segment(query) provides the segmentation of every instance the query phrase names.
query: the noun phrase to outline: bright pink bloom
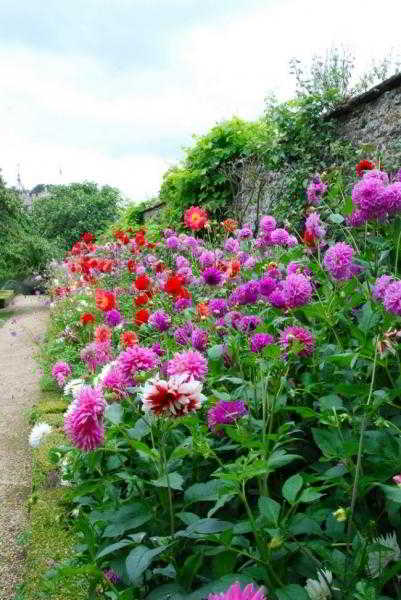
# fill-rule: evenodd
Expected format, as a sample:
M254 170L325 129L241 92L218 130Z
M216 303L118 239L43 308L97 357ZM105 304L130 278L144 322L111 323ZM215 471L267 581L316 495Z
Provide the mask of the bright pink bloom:
M217 433L223 434L222 430L219 431L219 425L229 424L233 423L238 419L245 415L248 411L243 401L221 401L208 410L208 428Z
M288 350L295 341L299 342L303 348L299 352L299 356L306 356L314 352L315 346L316 341L313 335L307 330L303 328L296 326L291 326L284 329L280 334L279 343L283 349Z
M324 265L334 279L339 280L344 280L352 278L352 271L351 269L353 253L353 248L344 242L338 242L329 248L326 252L324 258Z
M71 367L65 361L59 361L53 365L52 371L52 375L57 381L59 387L63 387L66 379L71 373Z
M285 299L286 307L291 308L295 308L306 304L311 298L313 291L312 286L308 278L301 274L290 274L282 283L282 292Z
M169 376L181 374L186 374L188 378L192 377L197 380L203 380L207 372L207 361L203 355L199 352L190 350L190 351L179 353L175 353L173 358L168 362L167 372Z
M127 377L134 376L137 371L148 371L154 369L157 365L159 361L158 356L149 348L136 345L135 346L129 347L125 351L120 354L118 361L123 374Z
M268 598L265 595L265 591L263 587L257 588L252 584L247 584L242 591L239 582L231 585L227 591L221 594L209 594L208 600L264 600Z
M83 386L79 392L75 405L72 410L66 414L64 422L64 429L66 434L75 446L82 450L87 451L93 450L99 446L104 442L104 434L103 417L105 406L105 402L100 388L93 388L89 386Z

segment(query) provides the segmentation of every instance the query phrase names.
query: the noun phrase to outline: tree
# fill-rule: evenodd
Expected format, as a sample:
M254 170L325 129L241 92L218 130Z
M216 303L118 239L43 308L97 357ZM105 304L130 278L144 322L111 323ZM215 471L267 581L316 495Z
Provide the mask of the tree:
M31 210L32 219L39 232L50 240L56 240L62 249L67 250L79 239L82 234L88 231L94 233L100 232L118 216L121 199L120 192L115 188L108 186L98 188L96 184L91 182L63 185L45 186L48 193L45 197L34 198Z

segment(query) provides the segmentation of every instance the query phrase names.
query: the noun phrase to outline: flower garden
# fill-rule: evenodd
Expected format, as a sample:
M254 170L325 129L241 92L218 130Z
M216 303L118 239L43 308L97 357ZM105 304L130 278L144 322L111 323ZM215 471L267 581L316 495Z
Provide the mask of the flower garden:
M401 337L401 282L398 277L401 236L401 173L387 173L369 161L360 161L353 180L340 186L315 175L307 187L304 227L300 233L290 222L276 222L274 215L261 216L257 234L249 225L239 226L233 218L215 223L201 207L188 208L176 230L121 229L99 243L90 232L74 244L63 263L53 266L51 283L52 315L48 339L42 350L45 385L57 387L70 402L64 416L64 442L50 451L64 487L68 528L75 530L77 543L73 557L55 566L52 577L82 577L87 582L89 598L169 600L218 600L316 600L329 598L379 600L400 598L401 551L396 537L401 524L401 378L399 352ZM43 444L53 427L38 420L29 437L34 449Z

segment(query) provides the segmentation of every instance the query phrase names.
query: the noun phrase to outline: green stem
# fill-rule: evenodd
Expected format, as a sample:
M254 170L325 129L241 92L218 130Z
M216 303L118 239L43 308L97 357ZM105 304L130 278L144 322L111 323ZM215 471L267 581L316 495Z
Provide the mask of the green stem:
M377 360L377 343L375 343L375 352L372 370L371 380L368 398L362 420L359 441L354 480L352 492L350 512L348 523L347 536L348 551L350 544L353 518L357 496L357 492L361 468L363 445L363 440L366 427L368 414L367 415L367 410L370 404L373 392L374 381L375 377Z
M395 275L397 278L398 270L398 265L399 251L401 239L401 229L400 227L400 232L398 238L396 252L396 256L394 269Z
M167 486L168 492L169 512L170 518L170 530L172 536L175 532L175 526L173 506L171 486L170 486L166 455L165 448L165 438L163 434L161 441L161 451L163 470L166 477Z

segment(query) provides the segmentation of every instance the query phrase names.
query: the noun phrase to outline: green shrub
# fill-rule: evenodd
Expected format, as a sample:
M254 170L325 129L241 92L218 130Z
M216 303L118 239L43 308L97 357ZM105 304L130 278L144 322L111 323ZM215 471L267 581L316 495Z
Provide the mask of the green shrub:
M69 249L80 237L84 233L88 231L94 233L101 232L111 221L115 220L118 215L121 199L120 192L116 189L109 186L98 187L95 183L87 182L56 186L48 186L48 195L36 198L33 202L31 213L32 220L34 225L41 235L45 236L49 240L55 240L65 250Z

